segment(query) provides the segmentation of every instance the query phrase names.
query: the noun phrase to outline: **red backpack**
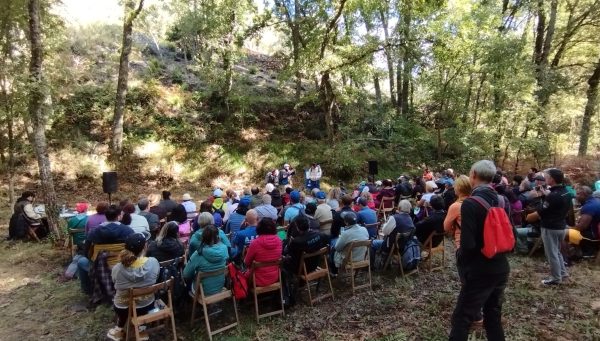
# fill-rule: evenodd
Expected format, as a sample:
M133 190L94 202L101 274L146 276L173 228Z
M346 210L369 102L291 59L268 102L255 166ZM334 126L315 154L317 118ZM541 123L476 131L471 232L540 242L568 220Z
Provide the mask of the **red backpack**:
M248 285L246 277L242 273L235 265L233 262L227 265L232 285L232 289L235 299L240 300L246 298L248 293Z
M487 214L484 222L483 237L483 243L484 245L481 251L486 258L493 258L496 254L508 252L512 251L514 249L515 241L511 223L507 214L504 208L505 204L504 197L498 194L498 200L499 202L497 207L491 207L488 202L480 197L475 196L469 197L487 209Z

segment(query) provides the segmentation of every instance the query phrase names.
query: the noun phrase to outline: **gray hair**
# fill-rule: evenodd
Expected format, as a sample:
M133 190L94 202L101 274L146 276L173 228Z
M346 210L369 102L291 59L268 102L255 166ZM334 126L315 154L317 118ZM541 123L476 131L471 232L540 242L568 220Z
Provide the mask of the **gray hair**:
M147 198L143 198L138 201L138 206L141 211L143 211L147 209L149 205L149 200Z
M266 205L270 205L272 201L272 200L271 196L268 194L266 194L262 196L262 203Z
M475 173L477 178L480 180L488 183L492 181L492 180L496 174L497 169L493 162L489 160L480 160L473 164L471 168L471 173Z
M591 188L587 186L580 186L579 188L578 186L577 192L580 192L585 195L586 198L591 196L593 192Z
M199 215L198 220L198 226L202 228L208 225L214 225L214 218L212 214L208 212L203 212Z
M409 213L411 212L412 206L409 200L404 199L399 202L399 206L400 212Z

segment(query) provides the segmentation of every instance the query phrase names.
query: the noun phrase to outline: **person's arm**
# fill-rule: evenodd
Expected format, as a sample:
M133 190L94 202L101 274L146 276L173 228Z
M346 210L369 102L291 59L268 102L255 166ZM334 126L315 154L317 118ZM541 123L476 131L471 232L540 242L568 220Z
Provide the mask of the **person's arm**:
M251 243L247 249L246 257L244 259L244 263L248 269L249 268L250 268L255 258L256 254L256 248L257 248L255 243Z
M35 220L41 219L43 217L34 211L33 206L33 205L29 203L24 206L24 212L26 216L30 219Z
M589 228L592 221L592 215L585 213L581 213L579 219L574 227L576 230L581 231L587 230Z
M340 233L340 235L336 243L335 247L336 251L341 252L342 252L345 247L347 243L346 238L347 240L347 233L345 234Z
M388 235L395 229L396 225L395 218L392 216L390 216L387 221L384 225L382 231L383 235L386 236Z
M450 207L446 216L444 220L444 230L446 233L450 233L454 231L455 222L456 222L460 212L460 204L456 203L455 203L450 206Z
M229 248L231 248L231 243L229 239L223 231L224 230L219 229L219 236L221 240L222 243Z

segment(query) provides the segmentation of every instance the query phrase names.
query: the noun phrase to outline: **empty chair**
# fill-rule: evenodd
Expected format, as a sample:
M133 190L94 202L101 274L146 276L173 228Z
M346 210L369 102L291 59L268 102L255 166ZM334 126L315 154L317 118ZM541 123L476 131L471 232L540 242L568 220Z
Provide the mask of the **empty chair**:
M329 251L328 247L324 247L317 251L312 253L303 252L300 261L300 265L298 275L299 278L306 282L306 288L308 293L309 303L312 307L314 303L329 297L334 298L333 289L329 272L329 269L327 261L327 256ZM319 258L322 260L320 265L314 271L308 272L307 270L306 261L312 258ZM318 291L321 281L323 278L327 279L329 286L329 291L319 296ZM311 282L315 281L317 281L316 285L315 298L313 299L311 291Z

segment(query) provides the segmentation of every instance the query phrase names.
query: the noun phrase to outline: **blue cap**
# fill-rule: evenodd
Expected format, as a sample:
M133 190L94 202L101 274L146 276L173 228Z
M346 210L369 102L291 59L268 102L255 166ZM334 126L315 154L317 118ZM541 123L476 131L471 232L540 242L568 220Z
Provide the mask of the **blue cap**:
M250 198L246 197L245 197L241 198L241 199L239 203L239 206L243 206L246 207L250 205Z
M319 199L326 199L326 193L322 191L320 191L316 194L316 198Z
M297 203L300 201L300 193L296 190L295 190L290 193L290 198L292 202Z

